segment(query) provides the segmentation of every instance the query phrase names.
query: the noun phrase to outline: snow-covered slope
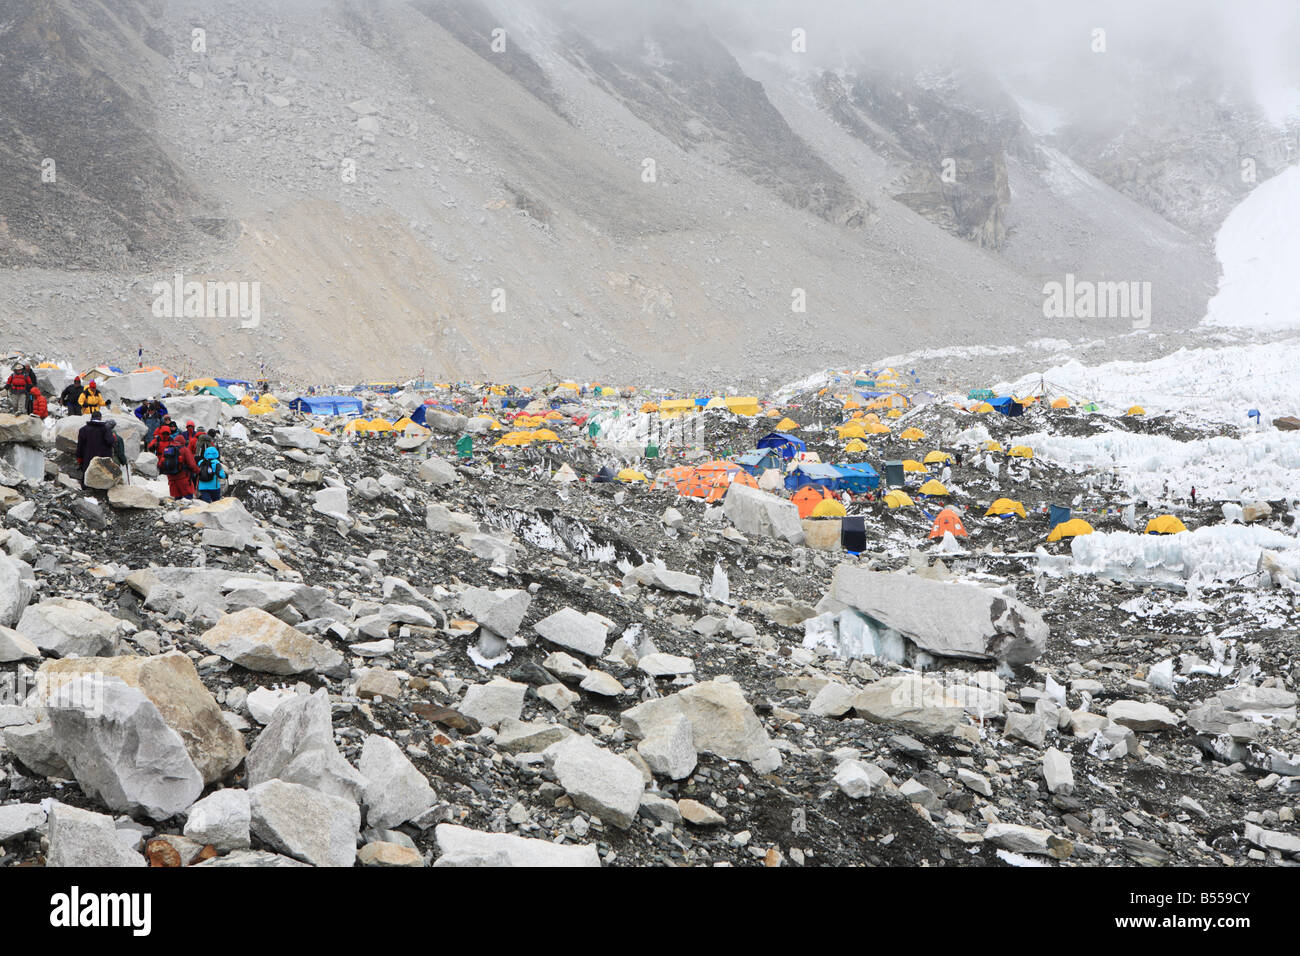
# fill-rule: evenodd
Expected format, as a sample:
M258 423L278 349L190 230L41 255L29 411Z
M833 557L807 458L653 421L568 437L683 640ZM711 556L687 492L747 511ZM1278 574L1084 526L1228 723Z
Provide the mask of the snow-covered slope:
M1300 167L1293 167L1263 183L1227 217L1216 238L1216 252L1223 270L1218 292L1208 305L1205 324L1243 328L1280 329L1300 327L1300 220Z

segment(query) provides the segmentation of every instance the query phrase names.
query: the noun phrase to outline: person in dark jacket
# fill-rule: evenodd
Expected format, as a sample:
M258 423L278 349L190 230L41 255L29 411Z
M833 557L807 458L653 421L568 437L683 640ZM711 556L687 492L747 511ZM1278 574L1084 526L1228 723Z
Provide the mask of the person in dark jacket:
M104 421L98 411L91 413L90 420L79 430L76 455L78 467L83 473L83 488L85 470L93 459L99 457L111 458L113 455L116 435L113 421Z
M157 399L148 399L135 409L135 416L146 426L146 433L143 445L148 448L151 438L161 423L168 414L166 407Z
M80 397L83 390L80 376L76 376L72 383L65 387L59 398L60 403L65 407L69 416L77 416L81 415Z

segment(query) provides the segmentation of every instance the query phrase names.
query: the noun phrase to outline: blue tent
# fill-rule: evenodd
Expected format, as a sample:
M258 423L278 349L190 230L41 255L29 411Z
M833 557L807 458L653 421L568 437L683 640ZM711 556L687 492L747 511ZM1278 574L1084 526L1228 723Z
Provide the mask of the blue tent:
M524 408L530 403L531 399L526 396L505 396L501 398L501 408Z
M997 397L988 401L995 410L1004 415L1010 417L1014 417L1022 415L1024 410L1023 406L1010 397Z
M797 466L787 476L784 482L786 489L793 492L807 485L811 485L828 490L838 490L841 477L839 469L831 465L816 463L808 463Z
M218 377L214 379L220 387L228 388L232 385L237 385L246 389L252 389L253 387L249 381L236 379L222 378Z
M449 407L431 402L427 402L417 407L409 416L414 422L423 426L427 424L426 419L428 411L432 410L437 411L450 411Z
M1061 506L1050 505L1049 516L1049 532L1058 524L1070 520L1070 508Z
M866 463L856 463L854 464L838 464L831 466L840 473L839 488L855 494L860 494L873 490L880 485L880 475L872 466Z
M762 474L766 469L781 469L783 465L783 460L778 452L772 449L752 451L736 457L734 460L749 474L756 477Z
M1261 418L1261 414L1260 410L1251 408L1247 414L1248 419L1251 418L1258 420Z
M773 432L756 441L756 449L773 449L784 459L788 460L807 449L804 441L790 434L781 432Z
M705 396L703 397L698 397L694 400L696 407L706 407L709 401L711 397Z
M291 410L306 414L330 416L359 415L364 411L360 399L341 396L305 396L293 400L289 403Z

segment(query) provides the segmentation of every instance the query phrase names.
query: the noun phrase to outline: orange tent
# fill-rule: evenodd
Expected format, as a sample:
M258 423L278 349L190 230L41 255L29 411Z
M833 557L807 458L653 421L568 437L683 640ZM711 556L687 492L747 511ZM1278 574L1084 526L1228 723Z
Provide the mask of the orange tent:
M823 501L833 496L828 494L824 494L822 490L812 485L807 485L792 494L791 500L796 506L801 520L810 517L814 509Z
M968 535L959 515L952 508L944 508L937 515L929 535L929 539L941 538L946 532L950 532L956 537L967 537Z

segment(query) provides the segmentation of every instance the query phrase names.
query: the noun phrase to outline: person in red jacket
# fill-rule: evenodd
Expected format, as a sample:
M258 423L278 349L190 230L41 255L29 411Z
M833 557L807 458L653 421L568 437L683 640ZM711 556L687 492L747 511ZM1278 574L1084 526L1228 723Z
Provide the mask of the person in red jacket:
M188 446L191 454L196 454L198 436L194 420L187 420L185 424L185 430L181 433Z
M48 402L39 387L33 386L30 393L31 399L31 410L29 413L42 420L48 417Z
M198 471L198 465L182 432L166 442L160 441L157 462L159 474L168 478L170 496L175 499L192 499L195 494L195 481Z
M22 366L15 366L11 374L6 381L5 387L9 394L10 406L12 412L19 415L26 414L28 397L31 388L35 385L35 381Z

